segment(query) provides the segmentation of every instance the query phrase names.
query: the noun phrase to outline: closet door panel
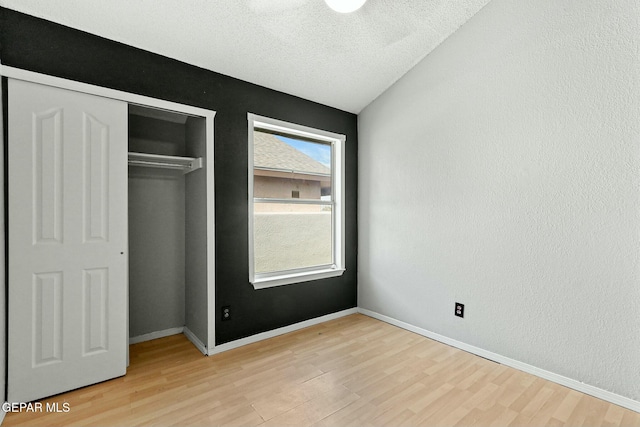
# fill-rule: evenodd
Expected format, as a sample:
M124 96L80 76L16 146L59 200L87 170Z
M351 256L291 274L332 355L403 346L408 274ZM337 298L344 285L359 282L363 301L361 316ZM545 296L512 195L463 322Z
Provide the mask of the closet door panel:
M36 244L42 244L61 243L62 231L62 134L62 109L56 108L43 112L35 113L33 118L35 130L33 152L34 193L35 201L33 206L34 226L34 240Z
M127 325L127 105L123 102L21 81L9 80L8 166L9 216L9 269L8 401L30 401L123 375L126 371Z
M35 367L61 362L62 356L62 272L49 272L45 273L34 274L33 293L35 305L34 315L34 344L33 363Z
M108 269L104 268L83 270L83 355L86 356L92 353L103 352L108 351L108 332L109 326L108 317L108 288L109 284L108 279Z
M110 150L109 131L109 126L91 115L84 113L83 118L84 177L84 201L84 241L104 242L108 241L109 213L109 154Z

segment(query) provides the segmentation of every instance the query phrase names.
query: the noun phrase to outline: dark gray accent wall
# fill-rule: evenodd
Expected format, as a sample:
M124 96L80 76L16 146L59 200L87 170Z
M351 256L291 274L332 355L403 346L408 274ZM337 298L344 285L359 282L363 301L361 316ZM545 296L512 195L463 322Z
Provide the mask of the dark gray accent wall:
M356 262L357 252L357 116L352 114L206 70L191 65L4 8L0 8L0 60L5 65L124 91L204 108L216 111L215 134L216 317L220 319L220 306L232 306L232 320L216 324L216 343L219 344L353 307L357 304ZM247 111L257 114L346 135L346 273L340 277L255 291L248 280Z

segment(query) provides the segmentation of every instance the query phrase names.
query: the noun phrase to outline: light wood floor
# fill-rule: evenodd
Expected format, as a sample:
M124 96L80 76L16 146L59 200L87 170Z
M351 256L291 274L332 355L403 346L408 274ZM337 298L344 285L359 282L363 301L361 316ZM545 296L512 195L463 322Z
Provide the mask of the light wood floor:
M68 402L69 413L8 413L4 425L54 425L131 426L143 425L306 426L547 426L640 426L640 414L453 348L362 315L353 315L210 357L205 357L180 334L131 346L131 365L126 376L57 396L42 402Z

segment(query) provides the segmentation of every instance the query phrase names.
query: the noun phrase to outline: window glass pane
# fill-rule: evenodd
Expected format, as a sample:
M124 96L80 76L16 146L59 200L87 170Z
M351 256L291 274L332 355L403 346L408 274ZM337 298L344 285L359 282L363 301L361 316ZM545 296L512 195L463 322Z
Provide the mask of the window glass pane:
M294 198L331 200L332 191L331 186L331 167L332 145L320 142L313 142L261 131L254 130L254 198L270 198L289 199Z
M330 205L318 205L267 203L255 203L254 216L254 266L256 274L263 273L332 264L332 211Z

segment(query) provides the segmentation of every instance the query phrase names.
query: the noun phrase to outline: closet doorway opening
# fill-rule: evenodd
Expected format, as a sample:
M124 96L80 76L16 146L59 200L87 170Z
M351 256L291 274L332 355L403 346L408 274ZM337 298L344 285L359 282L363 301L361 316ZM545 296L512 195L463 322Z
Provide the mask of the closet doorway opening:
M171 335L182 333L205 355L211 343L209 293L210 263L209 236L208 191L214 192L208 177L213 171L207 171L207 156L212 155L213 147L207 151L207 121L205 117L133 104L128 105L128 130L129 302L129 343L132 344Z
M7 395L9 401L32 401L127 374L128 341L138 342L181 332L205 355L215 351L215 322L214 133L215 111L5 67L1 71L7 78L7 222L11 231L7 239L8 314L7 353Z

